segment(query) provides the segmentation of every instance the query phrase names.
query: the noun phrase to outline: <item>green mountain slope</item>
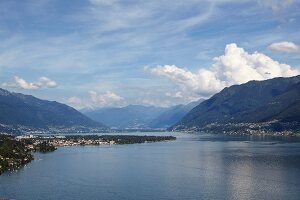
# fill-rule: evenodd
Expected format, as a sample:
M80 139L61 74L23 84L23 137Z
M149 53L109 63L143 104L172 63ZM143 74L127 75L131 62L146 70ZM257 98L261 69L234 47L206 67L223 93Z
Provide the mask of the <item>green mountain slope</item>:
M284 122L299 122L299 88L300 76L294 76L296 77L284 78L278 78L262 81L251 81L247 83L239 85L235 85L224 89L199 105L193 109L179 122L172 127L172 129L188 129L192 127L196 127L200 128L215 123L223 124L228 123L253 123L264 122L272 120L276 120Z

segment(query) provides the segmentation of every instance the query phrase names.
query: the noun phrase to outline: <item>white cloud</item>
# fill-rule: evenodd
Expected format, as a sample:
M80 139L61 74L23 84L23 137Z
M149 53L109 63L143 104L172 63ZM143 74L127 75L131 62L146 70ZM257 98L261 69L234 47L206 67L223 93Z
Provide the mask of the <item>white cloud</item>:
M183 96L182 92L179 91L175 93L172 93L168 92L164 94L168 97L180 98L183 98Z
M180 95L185 96L192 97L196 96L201 97L207 97L219 91L225 87L235 84L241 84L253 80L263 80L276 77L287 77L297 75L300 73L298 69L293 69L289 65L280 63L261 53L255 52L252 54L247 53L243 48L239 48L236 44L233 43L226 46L224 55L214 58L214 63L210 68L206 69L202 68L197 71L199 72L194 73L186 69L171 65L158 66L153 68L145 67L145 70L151 73L168 79L179 87Z
M120 105L124 104L124 99L120 96L110 91L106 91L108 92L101 94L96 93L98 92L93 91L89 91L89 93L91 100L93 104L93 105L98 106L113 106Z
M41 86L35 83L29 83L27 82L23 79L17 76L14 77L15 82L15 86L23 89L39 89L40 87Z
M247 82L251 80L263 80L276 77L286 77L298 75L300 70L294 69L289 65L280 63L261 53L255 52L252 54L247 53L243 48L239 48L235 43L226 45L225 51L225 55L218 57L214 58L215 63L213 65L211 70L217 75L218 79L224 80L226 83L226 85L239 84Z
M115 92L108 91L104 93L98 93L95 91L89 91L88 94L88 96L82 97L73 96L67 99L66 102L68 104L78 109L85 108L93 108L111 106L121 106L125 105L125 103L124 98L114 93Z
M44 86L45 86L49 88L54 88L58 86L56 82L52 80L47 77L43 77L45 76L41 77L40 76L38 83L41 83L43 87Z
M186 92L191 93L189 96L194 93L203 94L209 94L214 91L217 91L224 87L224 83L217 79L214 73L208 70L204 69L200 69L197 73L193 73L185 69L180 68L174 65L165 65L163 66L158 66L155 68L145 68L146 71L149 71L154 74L160 76L162 76L170 80L179 86L180 90L185 94L188 93Z
M72 97L71 97L67 99L67 103L75 107L81 107L79 108L84 107L84 103L83 102L79 97L74 96Z
M8 83L3 83L2 86L7 87L12 87L24 89L29 90L35 90L43 88L54 88L58 86L56 82L52 80L47 77L40 77L37 81L33 82L28 82L22 78L18 76L15 76L14 78L14 82Z
M149 98L145 98L144 100L143 98L142 104L146 106L153 106L168 107L173 105L173 102L167 99L161 99Z
M166 92L165 95L167 97L173 98L172 99L174 105L174 102L176 102L176 98L178 100L184 100L185 103L189 103L190 102L199 100L199 95L195 94L196 93L189 92L188 96L187 93L187 92L178 91L173 93L169 92Z
M283 42L272 43L268 48L273 51L289 53L295 53L300 52L300 47L294 43L292 42L283 41Z

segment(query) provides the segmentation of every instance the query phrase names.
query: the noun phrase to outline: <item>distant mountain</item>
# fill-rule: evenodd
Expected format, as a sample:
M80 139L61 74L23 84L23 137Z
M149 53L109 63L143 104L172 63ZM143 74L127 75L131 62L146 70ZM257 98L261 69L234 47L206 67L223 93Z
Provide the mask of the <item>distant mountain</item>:
M65 127L79 126L94 127L105 127L102 123L96 122L69 106L53 101L42 100L32 96L23 94L10 92L4 89L0 89L0 124L4 125L17 126L25 126L38 128L42 128L58 126Z
M87 116L96 121L102 122L106 125L113 128L149 128L149 123L155 118L168 109L166 108L156 107L152 106L132 105L127 106L119 108L114 107L112 108L101 108L93 110L94 109L88 109L80 110Z
M198 102L193 102L186 105L178 105L167 108L163 107L146 106L138 105L130 105L125 107L117 108L110 108L88 109L84 109L80 111L94 120L102 122L106 125L112 128L166 128L176 123L177 122L194 107L200 103L200 101L196 101Z
M201 128L215 125L213 124L244 123L260 123L275 120L279 122L291 122L300 123L300 76L294 76L296 77L284 78L278 78L262 81L251 81L247 83L239 85L235 85L224 89L207 100L201 103L193 109L180 121L170 129L176 130L196 128Z
M167 109L167 110L157 117L150 122L149 127L154 128L167 128L173 125L179 121L192 109L201 103L203 101L201 98L201 100L189 103L190 104L184 105L179 105L173 106Z

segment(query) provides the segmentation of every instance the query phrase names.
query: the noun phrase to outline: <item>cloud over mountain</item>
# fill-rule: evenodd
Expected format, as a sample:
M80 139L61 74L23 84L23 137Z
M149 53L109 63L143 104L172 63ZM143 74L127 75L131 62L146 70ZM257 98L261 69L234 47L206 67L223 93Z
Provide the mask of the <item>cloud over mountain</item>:
M199 97L208 96L219 91L225 87L235 84L239 84L247 82L251 80L264 80L276 77L287 77L300 74L298 69L294 69L289 65L280 63L261 53L255 52L251 54L247 52L242 48L238 47L234 42L230 44L226 45L224 55L214 58L214 64L210 67L206 69L204 68L199 69L198 72L194 73L186 69L171 65L158 66L153 68L145 67L145 71L152 73L152 74L166 78L178 86L180 93L187 95L198 95Z
M101 94L96 93L98 92L93 91L89 91L89 94L91 99L93 103L99 106L103 106L116 105L122 104L124 100L122 97L110 91L105 92L107 93Z
M92 90L88 92L88 96L82 97L73 96L69 98L68 98L66 102L70 105L71 105L77 108L92 107L96 107L115 106L119 106L124 105L125 101L123 97L120 96L115 93L110 91L106 91L105 93L99 93L95 91Z
M102 102L111 102L102 100L92 101L88 91L97 91L98 95L104 95L106 91L110 91L124 98L128 104L158 105L163 106L183 104L196 100L201 96L206 97L228 85L226 75L219 75L212 66L212 58L223 54L222 49L226 44L234 42L253 52L257 50L263 53L269 45L275 42L288 41L300 46L300 17L299 12L300 0L221 0L211 1L187 0L183 1L165 0L160 1L120 0L78 0L71 3L67 1L32 0L26 1L9 0L0 2L1 23L0 35L1 39L0 48L0 85L5 82L4 86L17 92L24 92L42 98L47 98L61 102L68 102L68 97L78 97L69 99L72 103L89 106L93 106ZM300 53L291 53L279 54L271 53L273 59L296 67L300 61ZM153 73L165 78L158 78L143 72L142 66L156 67L158 65L163 65ZM274 51L295 52L296 48L282 44ZM57 81L45 83L37 79L42 75ZM46 89L56 86L58 82L60 89L54 90ZM167 79L177 84L165 84ZM18 79L14 80L14 75L18 75ZM226 73L234 73L227 69ZM232 82L240 82L236 80L228 80ZM269 69L266 74L271 73Z
M5 87L10 87L19 88L27 90L35 90L43 88L54 88L58 86L58 84L54 81L49 78L44 76L40 77L37 81L32 82L28 82L22 78L18 76L15 76L14 79L14 81L10 83L3 83L2 85Z

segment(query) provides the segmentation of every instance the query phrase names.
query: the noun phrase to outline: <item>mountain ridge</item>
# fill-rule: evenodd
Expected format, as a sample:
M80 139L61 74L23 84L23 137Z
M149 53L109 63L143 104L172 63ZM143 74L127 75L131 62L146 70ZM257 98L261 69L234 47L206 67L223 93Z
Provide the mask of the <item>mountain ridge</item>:
M35 97L31 95L27 95L20 93L16 93L0 88L0 123L4 125L17 126L25 126L37 128L46 128L52 126L57 126L68 127L75 126L98 127L106 127L102 124L94 121L79 112L75 109L67 105L54 101L43 100Z
M92 119L96 121L100 121L104 123L106 125L112 128L148 128L148 123L153 119L166 110L166 108L154 107L155 106L132 105L127 105L129 106L121 107L113 107L101 108L93 110L82 110L83 113Z
M193 128L203 128L214 123L224 124L229 123L258 123L276 120L284 122L285 120L282 114L281 119L276 113L284 112L291 117L298 114L292 110L285 110L285 105L290 105L295 109L299 103L299 89L300 75L287 78L280 77L262 81L250 81L246 83L225 88L224 89L207 100L201 103L193 109L177 123L170 128L172 130L179 130ZM299 122L299 117L296 117L296 122ZM276 101L280 102L276 107Z
M192 109L203 101L203 99L200 99L200 100L192 102L189 103L185 105L183 104L176 105L171 107L164 112L160 115L151 121L149 125L152 128L167 128L171 126L179 121Z
M186 105L177 105L169 107L143 106L145 105L130 105L123 107L107 107L96 109L82 109L81 112L85 114L94 120L103 122L106 125L112 128L141 128L160 129L167 128L172 125L179 121L182 117L202 100L198 100L200 101L192 102Z

